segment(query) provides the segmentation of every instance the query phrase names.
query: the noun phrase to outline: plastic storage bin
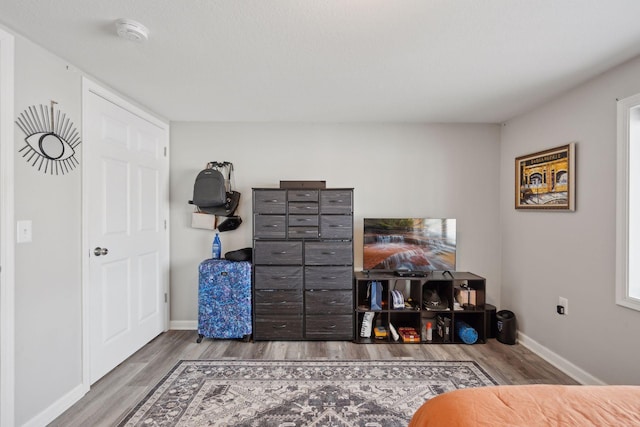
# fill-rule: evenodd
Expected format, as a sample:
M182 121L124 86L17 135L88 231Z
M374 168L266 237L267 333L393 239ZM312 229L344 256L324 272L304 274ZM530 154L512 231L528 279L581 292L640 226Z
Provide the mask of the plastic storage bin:
M516 335L517 331L516 318L515 314L511 311L507 310L501 310L496 313L497 325L497 340L502 343L510 345L516 344Z

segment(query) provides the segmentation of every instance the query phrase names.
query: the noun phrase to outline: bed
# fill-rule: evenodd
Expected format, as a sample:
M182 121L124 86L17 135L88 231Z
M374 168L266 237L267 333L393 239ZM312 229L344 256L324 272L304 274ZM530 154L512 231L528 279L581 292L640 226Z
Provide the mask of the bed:
M408 427L517 426L640 426L640 386L591 386L569 385L505 385L455 390L437 396L424 403L415 413Z

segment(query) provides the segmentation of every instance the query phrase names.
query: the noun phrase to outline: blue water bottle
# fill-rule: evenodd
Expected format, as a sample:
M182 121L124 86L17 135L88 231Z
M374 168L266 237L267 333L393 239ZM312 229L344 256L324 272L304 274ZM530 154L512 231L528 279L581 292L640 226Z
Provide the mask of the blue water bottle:
M212 248L212 258L216 259L220 259L221 257L221 250L222 250L220 238L218 233L216 233L213 241Z

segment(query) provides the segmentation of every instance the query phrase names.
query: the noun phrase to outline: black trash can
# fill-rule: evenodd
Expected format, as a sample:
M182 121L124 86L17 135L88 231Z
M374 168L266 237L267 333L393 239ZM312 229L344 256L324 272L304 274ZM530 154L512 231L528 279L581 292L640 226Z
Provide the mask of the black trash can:
M502 343L510 345L516 344L516 334L517 330L516 319L515 315L512 311L506 310L501 310L496 313L497 327L497 340Z

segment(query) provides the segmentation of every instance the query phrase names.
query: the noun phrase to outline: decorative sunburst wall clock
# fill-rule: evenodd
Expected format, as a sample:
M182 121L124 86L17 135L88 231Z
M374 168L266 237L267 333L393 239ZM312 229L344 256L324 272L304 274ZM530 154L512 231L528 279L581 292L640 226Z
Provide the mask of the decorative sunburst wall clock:
M80 164L75 157L75 148L82 142L76 127L66 114L59 111L54 111L54 105L58 103L52 100L49 109L45 105L31 106L22 112L15 122L25 135L26 145L19 150L26 161L46 174L56 175L68 173Z

